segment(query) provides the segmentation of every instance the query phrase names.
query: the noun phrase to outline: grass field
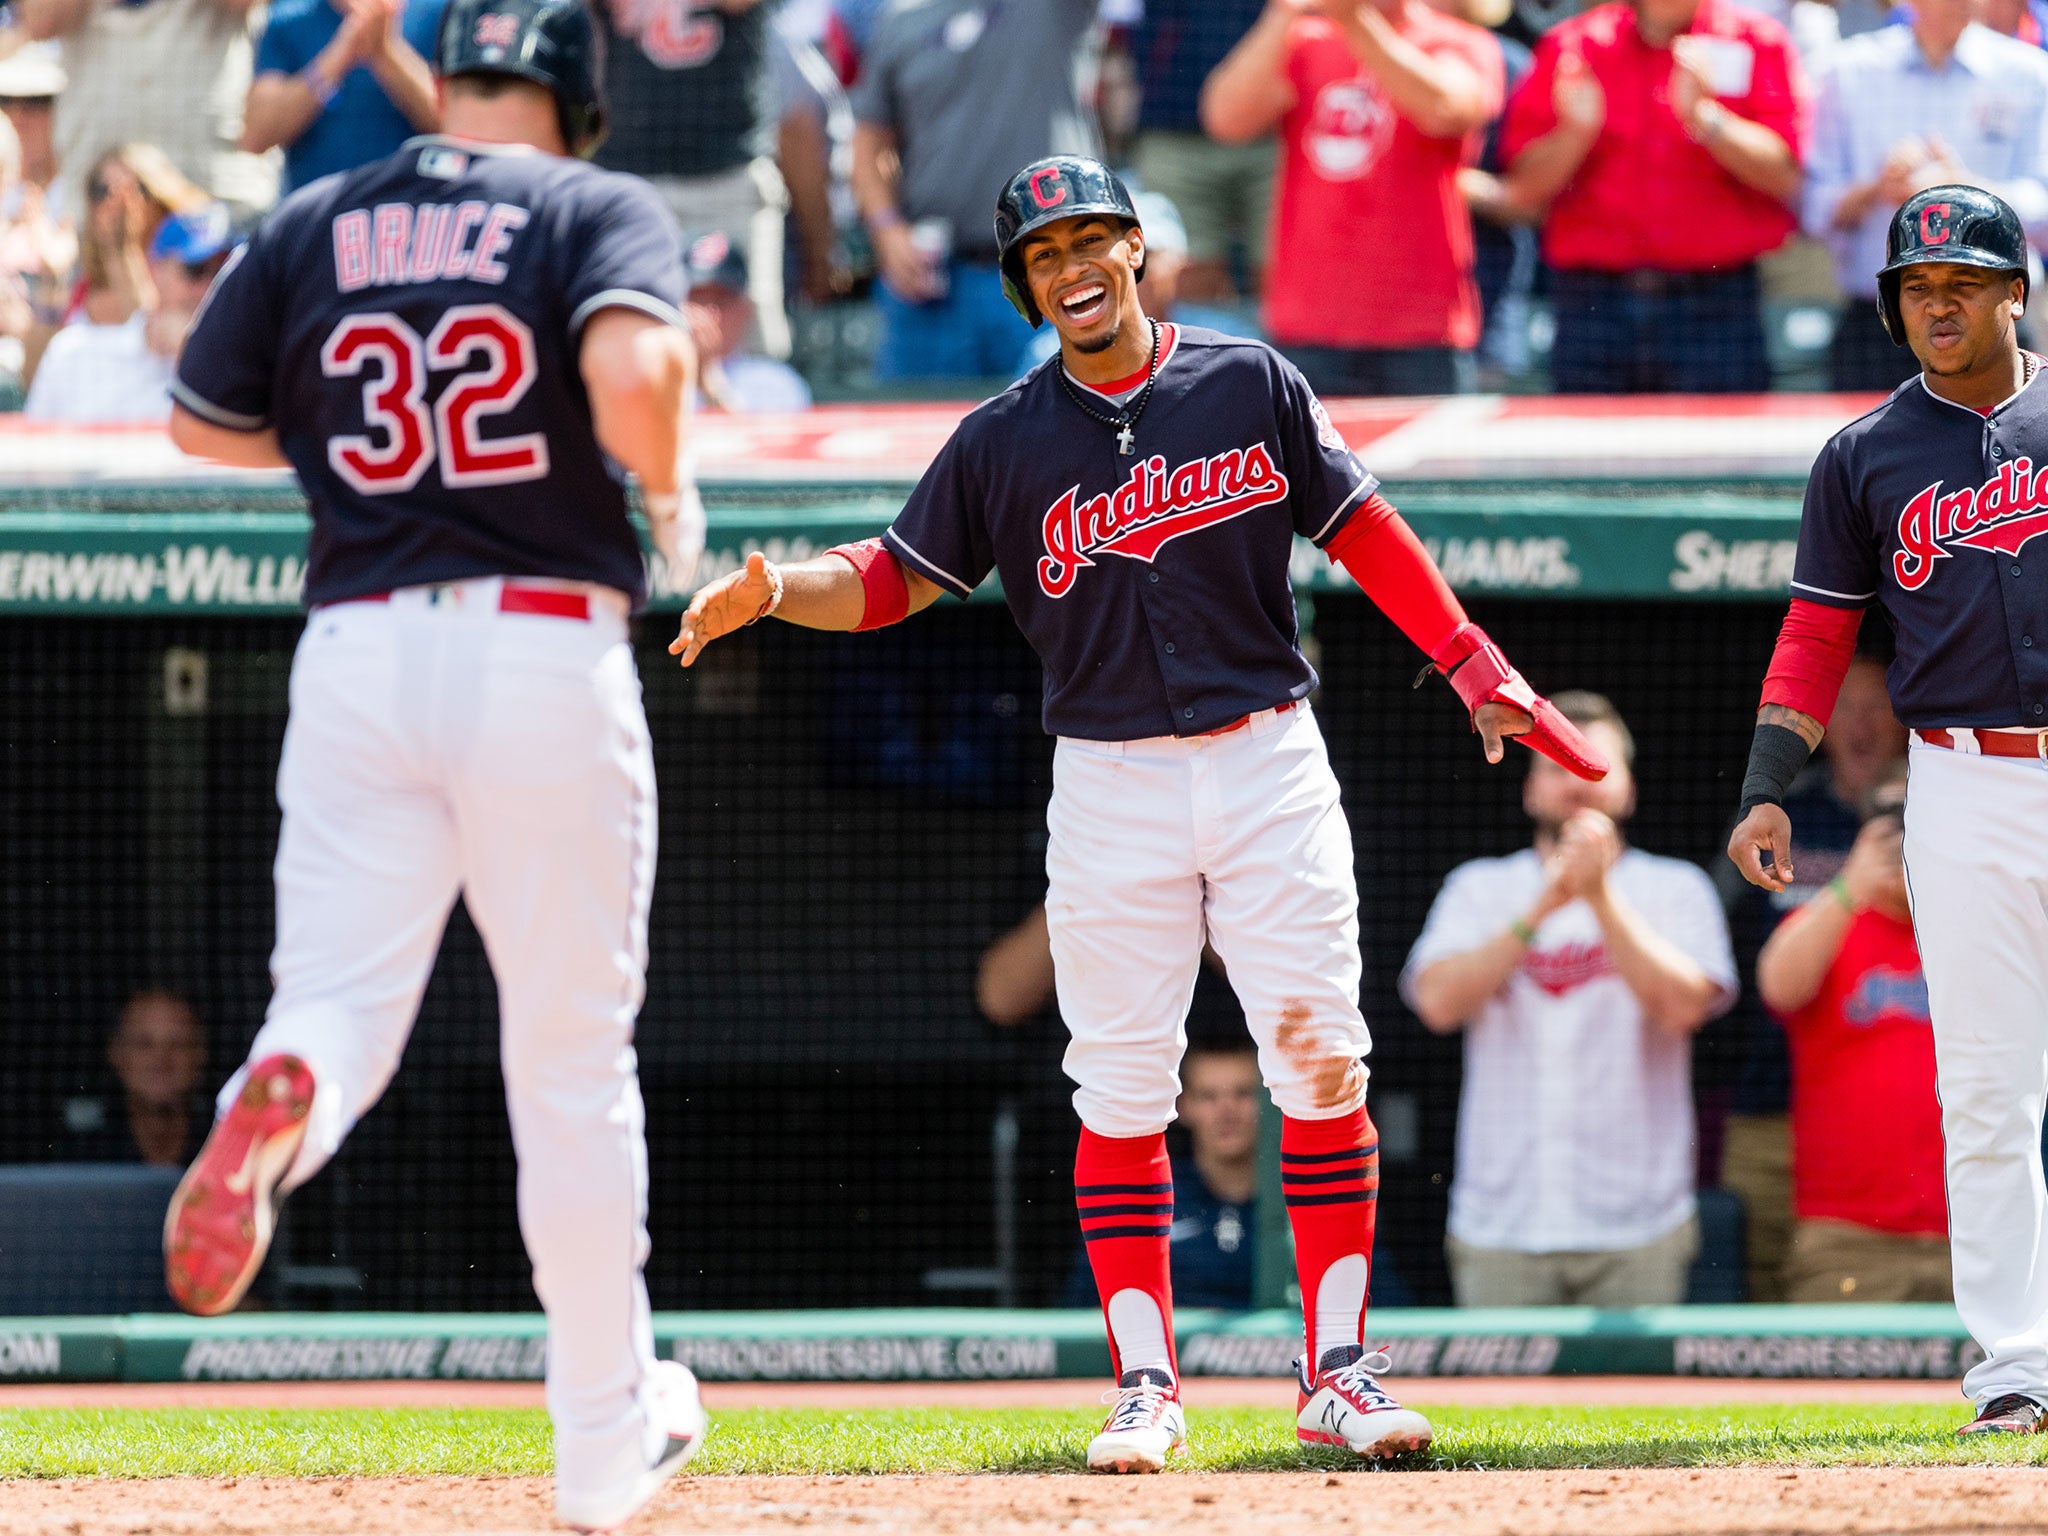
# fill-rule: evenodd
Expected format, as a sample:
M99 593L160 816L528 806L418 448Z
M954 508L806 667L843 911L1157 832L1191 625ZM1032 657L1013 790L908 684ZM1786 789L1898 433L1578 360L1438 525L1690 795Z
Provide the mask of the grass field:
M548 1420L537 1409L233 1410L47 1409L0 1412L0 1478L381 1477L426 1474L534 1476L550 1470ZM2048 1437L1955 1439L1955 1410L1922 1406L1744 1405L1711 1409L1589 1408L1431 1410L1438 1434L1434 1453L1400 1465L1447 1470L1758 1466L1923 1466L2048 1463ZM692 1469L704 1475L1076 1472L1098 1415L1070 1410L919 1409L858 1411L756 1410L714 1413L712 1434ZM1348 1455L1297 1449L1286 1413L1259 1409L1195 1409L1189 1413L1191 1451L1175 1465L1193 1471L1275 1471L1358 1466Z

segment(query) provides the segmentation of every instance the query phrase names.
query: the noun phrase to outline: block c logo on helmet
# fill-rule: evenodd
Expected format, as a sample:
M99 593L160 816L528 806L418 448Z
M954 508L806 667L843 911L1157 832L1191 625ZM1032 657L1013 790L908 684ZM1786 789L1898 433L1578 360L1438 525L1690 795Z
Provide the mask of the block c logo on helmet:
M1059 205L1067 199L1068 189L1057 166L1044 166L1035 171L1029 179L1029 189L1039 209L1046 209Z

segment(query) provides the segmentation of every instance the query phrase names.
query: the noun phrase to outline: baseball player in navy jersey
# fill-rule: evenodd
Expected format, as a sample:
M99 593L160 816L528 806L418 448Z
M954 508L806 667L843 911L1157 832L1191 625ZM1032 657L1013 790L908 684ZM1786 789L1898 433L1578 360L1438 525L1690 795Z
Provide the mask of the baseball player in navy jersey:
M1106 1319L1117 1378L1114 1406L1087 1455L1094 1471L1157 1471L1184 1441L1167 1276L1173 1194L1163 1131L1174 1115L1185 1020L1206 934L1228 968L1284 1121L1281 1168L1300 1270L1306 1341L1300 1372L1298 1436L1377 1458L1427 1446L1431 1427L1379 1388L1362 1345L1378 1166L1367 1089L1351 835L1308 699L1317 679L1299 650L1288 560L1297 532L1329 551L1452 679L1495 762L1513 733L1595 777L1605 765L1466 618L1421 546L1341 439L1297 371L1266 345L1149 320L1138 301L1145 242L1126 189L1097 161L1057 156L1021 169L999 197L995 227L1007 289L1029 322L1052 320L1061 352L963 420L886 534L801 564L774 566L759 556L694 597L672 648L688 666L717 637L770 614L806 627L852 631L897 622L947 593L965 599L993 569L1044 670L1043 725L1058 738L1049 825L1047 913L1082 1131L1074 1174L1081 1227Z
M1892 218L1878 306L1893 341L1910 346L1923 371L1825 445L1807 484L1789 609L1767 676L1730 856L1750 881L1775 893L1795 879L1783 794L1826 728L1865 607L1880 604L1898 641L1888 680L1895 713L1911 730L1904 863L1932 1018L1945 1145L1955 1297L1962 1320L1986 1355L1962 1383L1978 1412L1963 1432L2036 1433L2048 1414L2048 1243L2041 1150L2043 1107L2048 1091L2048 850L2037 830L2048 825L2048 552L2031 542L2048 530L2048 391L2037 378L2042 360L2022 350L2014 327L2028 300L2027 240L2012 208L1980 188L1946 184L1916 194Z
M656 830L653 761L626 624L644 594L644 568L617 465L637 474L659 548L685 579L701 546L701 513L681 467L695 360L679 318L681 254L666 211L642 183L582 163L603 131L594 36L581 0L451 0L436 49L446 133L412 141L388 159L311 184L278 208L215 286L179 364L172 435L186 451L229 465L295 468L313 514L305 593L311 612L294 660L281 769L274 996L245 1066L223 1088L215 1129L172 1200L165 1236L169 1288L186 1309L208 1315L234 1307L262 1263L280 1198L324 1165L396 1070L453 900L463 895L495 970L521 1226L549 1324L546 1394L556 1433L556 1509L570 1526L610 1530L640 1508L701 1442L705 1422L690 1373L655 1359L644 1280L646 1153L632 1036L643 987Z

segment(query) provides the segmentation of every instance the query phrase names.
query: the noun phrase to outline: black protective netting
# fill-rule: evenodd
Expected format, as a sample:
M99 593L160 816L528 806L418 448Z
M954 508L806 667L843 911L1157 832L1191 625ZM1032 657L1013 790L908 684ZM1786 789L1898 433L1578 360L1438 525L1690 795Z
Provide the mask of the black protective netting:
M661 653L673 621L646 619L637 632L660 773L662 832L649 994L639 1033L653 1165L651 1290L658 1308L1056 1301L1072 1257L1071 1121L1052 1018L1001 1032L976 1013L976 959L1040 898L1050 747L1037 726L1038 667L999 605L946 606L878 636L825 636L770 623L724 642L689 676ZM33 618L0 620L0 983L8 1048L0 1062L0 1162L75 1158L114 1096L104 1045L124 999L152 984L189 996L209 1028L208 1091L238 1062L265 1006L277 813L272 789L297 620ZM1381 1217L1391 1258L1419 1301L1447 1300L1440 1244L1458 1089L1458 1046L1427 1035L1393 997L1394 978L1441 878L1457 861L1524 843L1518 772L1487 770L1442 683L1410 691L1417 655L1361 597L1323 597L1313 612L1325 688L1319 704L1357 842L1377 1112L1387 1139ZM400 1075L330 1169L294 1198L266 1286L272 1304L385 1309L528 1309L534 1305L514 1218L512 1161L497 1073L493 989L475 934L458 907ZM1638 844L1705 863L1717 858L1780 605L1489 601L1473 613L1543 687L1596 686L1614 697L1640 741Z

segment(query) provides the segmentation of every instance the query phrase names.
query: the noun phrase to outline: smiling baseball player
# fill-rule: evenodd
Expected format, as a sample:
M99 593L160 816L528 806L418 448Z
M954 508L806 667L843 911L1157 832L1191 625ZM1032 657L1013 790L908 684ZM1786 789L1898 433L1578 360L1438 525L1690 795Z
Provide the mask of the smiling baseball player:
M2040 1133L2048 1084L2048 851L2039 830L2048 824L2048 552L2030 546L2048 527L2048 387L2039 382L2041 359L2021 350L2015 326L2029 295L2027 239L2014 209L1981 188L1945 184L1916 194L1893 216L1879 289L1881 318L1894 342L1911 348L1923 371L1824 446L1807 487L1788 612L1767 676L1730 856L1751 883L1780 892L1795 879L1784 793L1826 728L1866 606L1880 603L1898 640L1888 682L1896 716L1912 730L1903 855L1935 1040L1957 1310L1985 1355L1962 1382L1978 1411L1962 1433L2035 1433L2048 1415L2048 1202L2044 1202Z
M1509 733L1596 777L1605 764L1465 617L1420 544L1343 442L1298 373L1266 345L1148 320L1139 301L1144 238L1122 182L1095 160L1057 156L1020 170L999 197L995 227L1008 292L1030 322L1052 319L1061 353L965 418L885 535L798 565L772 566L761 557L695 596L672 647L688 666L716 638L770 614L806 627L853 631L897 622L948 592L965 599L993 569L1045 672L1043 723L1058 739L1049 823L1047 911L1081 1134L1074 1178L1082 1232L1105 1312L1117 1380L1114 1408L1087 1453L1094 1471L1157 1471L1184 1440L1167 1278L1173 1194L1163 1132L1173 1117L1186 1016L1206 933L1229 970L1283 1120L1282 1174L1299 1266L1306 1339L1300 1374L1298 1437L1379 1458L1428 1445L1429 1424L1392 1401L1369 1372L1362 1339L1378 1173L1375 1136L1367 1113L1353 848L1309 698L1317 679L1298 648L1289 561L1297 532L1326 549L1451 678L1495 762Z
M601 86L591 20L579 0L451 0L436 48L445 133L303 190L276 211L213 290L179 365L172 436L189 452L233 466L295 468L313 513L305 593L312 609L295 657L281 767L274 996L247 1063L222 1090L216 1127L173 1199L164 1233L169 1286L181 1306L207 1316L233 1308L263 1262L279 1199L323 1166L393 1076L458 891L483 938L499 988L503 1072L518 1163L518 1216L549 1325L546 1396L555 1429L557 1513L579 1529L610 1529L630 1517L692 1455L705 1430L695 1382L681 1365L655 1361L646 1286L646 1150L632 1036L643 991L656 823L651 747L626 627L645 577L616 463L638 475L658 544L684 580L701 546L701 514L681 470L694 358L680 324L681 251L666 212L642 183L579 163L602 135Z

